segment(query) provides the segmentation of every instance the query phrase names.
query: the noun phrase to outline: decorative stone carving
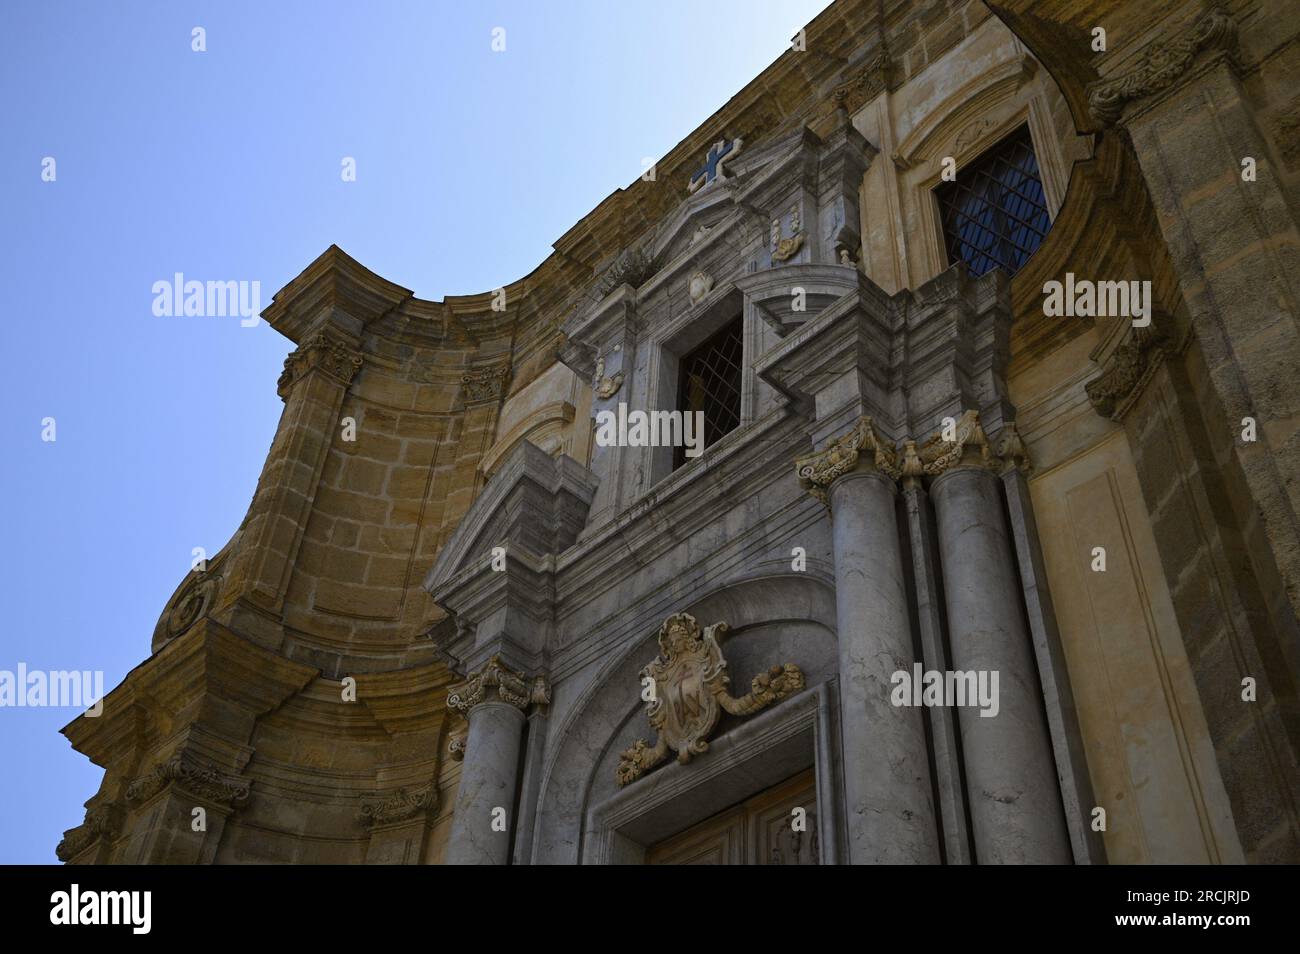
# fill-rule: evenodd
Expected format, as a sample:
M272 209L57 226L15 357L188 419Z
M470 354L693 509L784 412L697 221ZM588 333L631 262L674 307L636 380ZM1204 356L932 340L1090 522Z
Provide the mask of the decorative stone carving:
M463 398L466 404L500 400L509 381L510 369L503 365L498 367L480 368L466 373L462 376Z
M345 386L349 385L363 363L362 355L344 342L331 337L322 331L311 336L286 357L283 370L277 382L277 392L284 401L295 383L311 370L321 370Z
M608 399L618 392L624 380L624 372L620 370L612 376L604 376L605 365L604 358L600 357L597 362L592 384L593 390L597 397L601 399Z
M401 788L391 794L377 798L362 800L359 817L371 826L405 821L424 813L437 811L440 799L436 786L431 784L422 788L411 791Z
M773 218L772 225L771 244L772 246L771 259L774 264L786 262L797 254L803 244L804 234L800 227L800 219L798 205L790 209L791 223L791 236L782 239L781 217Z
M659 270L659 262L643 247L627 250L608 268L601 282L600 294L601 298L624 283L636 288L643 284Z
M102 839L113 839L121 828L121 814L116 805L106 804L87 809L82 824L73 829L66 831L56 850L56 855L60 861L69 862L88 847Z
M448 747L450 756L453 761L460 762L464 760L466 752L466 736L461 735L451 739Z
M713 278L702 271L697 271L688 279L688 292L692 303L697 303L709 294L713 287L714 282Z
M647 720L658 736L653 747L640 738L622 754L615 774L619 785L626 785L667 759L671 750L683 764L708 750L708 736L712 733L723 711L738 716L750 715L804 688L806 679L799 668L791 663L776 666L752 679L751 692L737 699L728 693L730 681L718 640L730 627L723 621L702 630L694 617L684 613L671 615L661 626L658 635L660 655L641 671L642 678L653 680L653 697L647 704Z
M1165 339L1152 327L1134 328L1104 364L1102 374L1085 385L1085 391L1095 410L1103 416L1116 420L1121 419L1140 394L1147 382L1159 367L1165 353Z
M1026 473L1032 470L1032 464L1025 446L1014 422L1008 422L1001 431L998 448L998 457L1003 461L1004 471L1017 468Z
M1202 50L1223 50L1233 57L1237 43L1237 25L1231 15L1218 8L1212 8L1172 40L1154 42L1147 47L1136 66L1122 76L1092 84L1087 91L1090 110L1099 122L1109 126L1118 121L1126 104L1170 87L1191 65Z
M168 605L160 622L163 639L169 640L182 634L207 613L214 603L224 578L210 565L207 570L195 573L182 586L175 599Z
M188 794L200 799L232 807L240 807L250 796L251 780L227 776L210 767L201 765L184 755L176 756L158 765L150 773L133 781L125 793L126 800L133 804L145 801L170 785L174 785Z
M953 440L944 440L941 429L920 447L919 454L924 473L929 476L936 476L953 467L976 463L972 456L977 450L979 466L994 468L995 462L988 439L979 421L978 411L972 409L964 412L955 424Z
M863 451L872 451L872 456L869 465L885 475L896 479L900 474L897 458L894 449L880 440L869 417L864 416L845 434L833 440L821 451L798 458L794 462L802 487L829 507L828 488L835 479L857 467Z
M832 110L842 108L852 115L886 89L895 89L895 73L894 66L887 50L881 49L849 79L837 86L831 93L830 102Z
M463 682L450 688L448 698L448 706L463 715L494 693L495 698L526 711L529 705L548 705L550 701L549 690L543 676L536 676L530 687L523 673L512 670L505 666L499 655L494 654L482 667Z

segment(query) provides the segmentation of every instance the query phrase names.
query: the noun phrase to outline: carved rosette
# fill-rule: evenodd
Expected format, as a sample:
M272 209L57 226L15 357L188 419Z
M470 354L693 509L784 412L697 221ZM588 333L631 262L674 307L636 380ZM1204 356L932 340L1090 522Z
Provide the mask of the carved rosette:
M1103 365L1102 374L1085 385L1085 391L1095 410L1100 414L1113 420L1120 420L1136 400L1148 381L1158 368L1165 355L1165 339L1151 327L1134 328Z
M494 654L480 669L463 682L452 687L449 691L447 705L464 716L475 706L485 701L499 700L526 711L530 705L546 706L550 701L549 689L543 676L536 676L530 685L523 673L507 668L499 656Z
M864 416L845 434L831 441L822 451L795 459L795 467L802 486L829 507L829 487L834 480L861 465L895 479L901 475L895 450L880 440L869 417ZM869 459L863 455L864 450L872 452Z
M121 829L121 813L115 804L106 804L87 809L82 824L73 829L66 831L56 850L56 855L60 861L69 862L91 845L102 840L111 840Z
M363 362L361 354L346 343L320 331L309 337L293 352L286 357L283 371L277 383L277 392L284 401L295 384L311 370L319 370L333 378L345 387L350 384Z
M1087 91L1090 110L1099 122L1109 126L1119 120L1126 104L1171 87L1191 66L1202 50L1222 50L1234 57L1237 45L1237 25L1232 16L1220 9L1211 9L1172 40L1153 42L1143 53L1136 66L1122 76L1092 84Z
M469 404L499 401L504 393L510 377L510 367L502 366L475 369L462 375L462 394L464 403Z
M170 785L193 797L220 805L236 808L247 802L251 788L251 780L225 775L210 767L199 764L186 756L176 756L158 765L149 773L135 780L127 789L125 795L127 802L134 804L146 801Z
M358 816L369 826L385 825L406 821L421 815L437 811L440 801L439 793L435 785L430 785L410 791L404 788L399 788L394 792L374 798L363 798Z
M628 784L668 758L673 751L681 764L708 750L708 740L723 712L738 716L747 716L805 688L805 676L794 663L779 664L752 679L750 692L739 698L729 695L730 678L718 641L730 629L724 621L702 629L694 617L686 613L670 615L661 626L658 635L660 655L641 671L642 685L648 678L655 688L646 708L647 720L658 736L653 747L641 738L621 754L615 775L620 786Z
M980 423L978 410L966 410L956 422L952 440L944 440L942 428L918 448L923 474L933 477L960 466L979 466L995 470L997 463L988 439Z

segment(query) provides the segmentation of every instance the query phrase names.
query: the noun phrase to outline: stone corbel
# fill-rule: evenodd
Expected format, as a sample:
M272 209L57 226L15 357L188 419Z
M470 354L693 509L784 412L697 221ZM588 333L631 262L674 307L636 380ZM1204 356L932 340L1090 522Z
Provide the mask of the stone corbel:
M795 465L801 486L829 508L829 486L839 477L859 467L875 470L892 479L897 479L901 475L895 450L879 438L870 417L862 416L847 433L833 440L821 451L796 459ZM864 457L863 451L871 451L871 458Z
M1206 50L1222 52L1235 66L1237 46L1237 24L1231 15L1217 6L1207 11L1188 27L1172 39L1153 42L1143 52L1136 66L1121 76L1093 83L1087 89L1089 107L1095 119L1105 127L1119 122L1126 105L1170 88L1190 69L1200 53Z
M66 831L56 850L56 855L60 861L67 863L92 845L102 841L110 841L120 832L123 812L115 803L107 803L88 808L82 824L73 829Z

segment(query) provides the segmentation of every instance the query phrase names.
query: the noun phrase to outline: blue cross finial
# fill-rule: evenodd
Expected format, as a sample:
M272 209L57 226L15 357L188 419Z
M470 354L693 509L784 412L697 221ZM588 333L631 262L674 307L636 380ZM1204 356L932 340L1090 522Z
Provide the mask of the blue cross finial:
M742 143L740 139L728 141L724 138L720 140L711 147L706 157L705 165L694 173L689 182L688 191L692 193L716 180L723 172L723 161L727 158L732 158L739 153Z

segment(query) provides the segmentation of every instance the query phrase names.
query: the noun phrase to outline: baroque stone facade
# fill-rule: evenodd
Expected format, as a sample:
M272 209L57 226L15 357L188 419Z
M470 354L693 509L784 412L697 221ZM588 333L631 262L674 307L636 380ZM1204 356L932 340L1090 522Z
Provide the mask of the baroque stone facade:
M295 345L276 388L286 405L248 514L221 552L184 580L162 611L148 658L105 698L102 717L71 722L64 734L106 774L56 853L67 863L629 863L696 858L761 863L1211 863L1300 861L1300 520L1300 402L1297 324L1300 22L1294 3L1041 0L838 0L807 27L804 50L790 50L657 164L657 177L616 192L570 230L533 274L496 293L422 301L332 247L277 294L263 316ZM1027 128L1052 228L1015 275L952 264L936 194L948 159L960 170L1018 129ZM668 446L607 446L592 436L601 411L676 409L682 358L740 320L739 424L683 464ZM1152 323L1046 314L1043 285L1066 276L1150 282ZM997 674L996 707L899 704L896 677L919 671Z

